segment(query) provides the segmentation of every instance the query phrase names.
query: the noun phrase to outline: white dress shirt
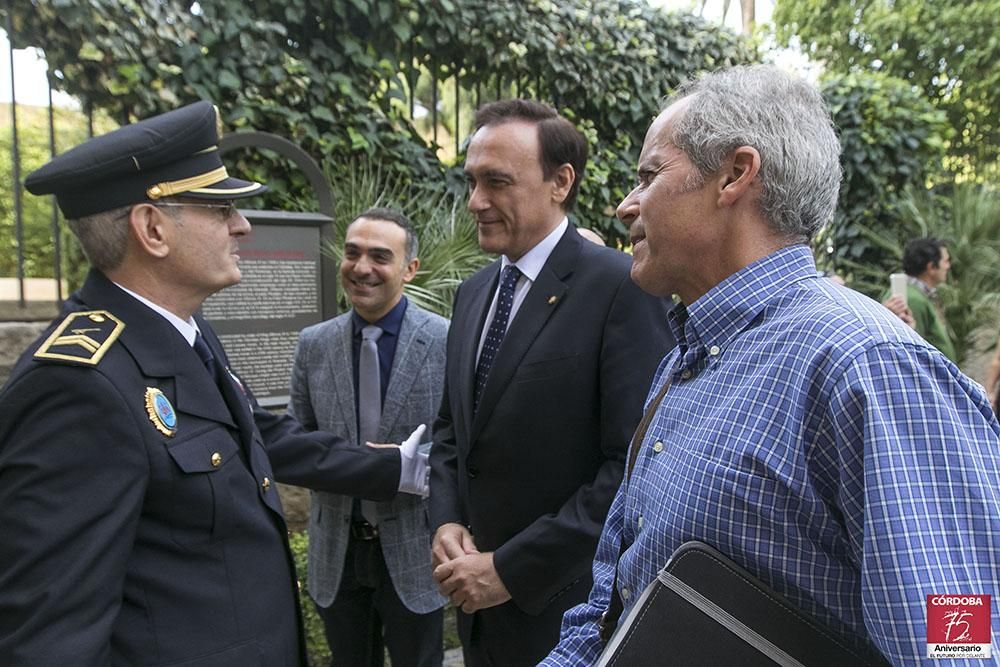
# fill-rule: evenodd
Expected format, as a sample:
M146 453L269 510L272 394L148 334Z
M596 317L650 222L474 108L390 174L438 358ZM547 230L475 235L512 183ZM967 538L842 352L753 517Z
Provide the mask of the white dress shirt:
M515 287L513 302L507 324L508 330L527 294L568 225L568 219L564 216L560 223L544 238L515 262L511 262L505 254L501 258L500 275L507 266L514 265L520 270L521 274ZM477 363L482 350L489 327L494 317L500 288L499 279L480 336L476 357Z
M115 282L114 284L128 294L153 310L157 313L165 318L170 324L174 326L185 339L189 345L193 347L197 334L200 332L195 321L192 316L186 321L164 308L152 302L146 298Z

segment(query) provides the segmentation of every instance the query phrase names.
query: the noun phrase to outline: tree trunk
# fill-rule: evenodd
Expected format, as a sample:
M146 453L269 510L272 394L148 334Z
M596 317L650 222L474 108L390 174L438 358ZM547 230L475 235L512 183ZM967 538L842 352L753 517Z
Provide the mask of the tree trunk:
M755 19L755 0L740 0L742 16L742 30L743 34L750 35L753 30Z

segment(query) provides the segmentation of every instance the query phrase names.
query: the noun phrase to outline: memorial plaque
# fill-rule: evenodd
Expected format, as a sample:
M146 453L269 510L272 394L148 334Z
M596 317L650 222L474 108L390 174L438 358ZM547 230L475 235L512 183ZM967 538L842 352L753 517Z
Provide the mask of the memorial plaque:
M305 327L336 315L336 267L334 261L321 253L322 244L332 237L332 220L325 215L310 213L287 213L268 211L242 211L253 226L251 234L239 240L241 282L217 293L203 303L202 313L217 333L227 353L231 366L247 384L263 407L281 407L287 404L295 348L299 332Z

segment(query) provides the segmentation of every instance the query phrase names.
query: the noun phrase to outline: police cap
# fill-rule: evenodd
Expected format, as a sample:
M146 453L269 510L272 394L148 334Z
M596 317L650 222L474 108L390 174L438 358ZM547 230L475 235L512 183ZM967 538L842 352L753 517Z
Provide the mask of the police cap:
M58 156L28 176L24 186L35 195L54 194L63 213L70 220L116 208L182 194L191 199L225 200L254 196L267 190L263 184L229 177L218 150L217 113L212 103L201 101L118 129L90 140Z

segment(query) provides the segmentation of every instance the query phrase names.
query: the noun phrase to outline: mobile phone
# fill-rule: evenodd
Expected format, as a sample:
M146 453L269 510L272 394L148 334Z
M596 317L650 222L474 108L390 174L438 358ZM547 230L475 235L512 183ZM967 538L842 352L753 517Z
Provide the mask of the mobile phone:
M905 305L907 305L907 275L904 273L894 273L890 275L890 288L891 296L899 296Z

